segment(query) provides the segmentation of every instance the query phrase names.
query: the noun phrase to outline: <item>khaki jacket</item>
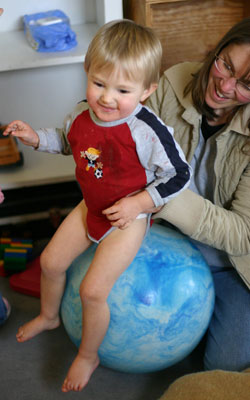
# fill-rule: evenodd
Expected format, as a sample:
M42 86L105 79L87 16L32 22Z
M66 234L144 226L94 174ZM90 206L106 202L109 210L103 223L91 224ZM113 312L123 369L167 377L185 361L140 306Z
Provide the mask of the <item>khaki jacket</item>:
M163 208L156 216L168 221L192 238L227 252L231 261L246 284L250 289L250 132L247 126L247 122L250 117L250 104L240 108L235 115L230 124L221 131L216 140L217 149L214 167L215 173L214 196L214 204L188 189L167 204ZM175 132L175 138L181 146L189 163L193 156L199 140L201 120L201 116L195 109L192 104L191 96L183 97L183 89L189 81L192 73L198 69L200 64L185 62L172 67L165 72L160 81L158 89L148 100L147 105L155 111L165 123L173 127Z

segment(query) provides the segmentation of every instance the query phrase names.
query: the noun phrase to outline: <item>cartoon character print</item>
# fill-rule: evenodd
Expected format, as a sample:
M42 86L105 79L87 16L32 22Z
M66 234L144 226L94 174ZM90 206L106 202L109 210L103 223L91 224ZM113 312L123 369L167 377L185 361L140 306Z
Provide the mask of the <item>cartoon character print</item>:
M86 171L89 171L91 167L92 168L94 169L94 176L98 179L102 178L103 176L103 172L102 167L103 169L103 165L101 162L97 162L98 159L101 153L101 151L92 147L90 147L85 151L81 151L80 154L81 158L84 158L88 160L87 166L86 167Z

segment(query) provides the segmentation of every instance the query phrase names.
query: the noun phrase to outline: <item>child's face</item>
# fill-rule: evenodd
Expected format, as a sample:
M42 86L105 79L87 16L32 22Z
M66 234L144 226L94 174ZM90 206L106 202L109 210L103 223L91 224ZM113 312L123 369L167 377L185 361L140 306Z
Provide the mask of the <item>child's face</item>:
M121 68L114 68L111 72L106 70L102 71L102 70L95 71L94 67L90 69L87 73L88 80L87 85L87 92L86 94L89 105L99 119L105 122L109 122L119 120L125 118L132 113L138 104L138 103L143 101L156 89L156 85L151 85L150 89L145 89L142 81L136 81L128 79L123 72Z

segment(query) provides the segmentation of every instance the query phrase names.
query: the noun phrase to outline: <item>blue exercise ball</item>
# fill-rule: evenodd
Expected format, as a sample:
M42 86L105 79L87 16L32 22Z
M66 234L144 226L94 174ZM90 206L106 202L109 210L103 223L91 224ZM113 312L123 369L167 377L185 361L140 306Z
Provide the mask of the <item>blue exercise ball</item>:
M143 373L164 369L178 362L187 356L197 345L207 329L214 308L214 287L210 270L200 252L185 236L174 230L154 223L144 240L137 255L129 267L119 278L112 289L108 298L108 302L110 310L110 324L105 337L99 349L99 354L101 365L124 372ZM61 315L66 331L73 342L79 347L81 339L82 323L81 303L79 293L80 284L90 264L97 246L93 245L75 260L68 271L66 288L61 307Z

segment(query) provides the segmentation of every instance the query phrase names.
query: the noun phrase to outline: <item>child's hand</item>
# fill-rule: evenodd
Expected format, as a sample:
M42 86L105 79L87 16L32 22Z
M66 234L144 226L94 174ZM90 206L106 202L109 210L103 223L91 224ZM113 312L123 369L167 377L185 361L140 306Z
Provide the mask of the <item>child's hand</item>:
M24 122L16 120L7 125L3 133L4 136L11 135L18 138L20 141L26 145L35 147L36 149L39 145L39 138L37 134L29 125Z
M132 196L130 197L125 197L118 201L112 206L103 211L103 214L106 215L107 219L110 221L111 225L120 229L125 229L134 221L141 211L139 203L136 199L136 196Z

